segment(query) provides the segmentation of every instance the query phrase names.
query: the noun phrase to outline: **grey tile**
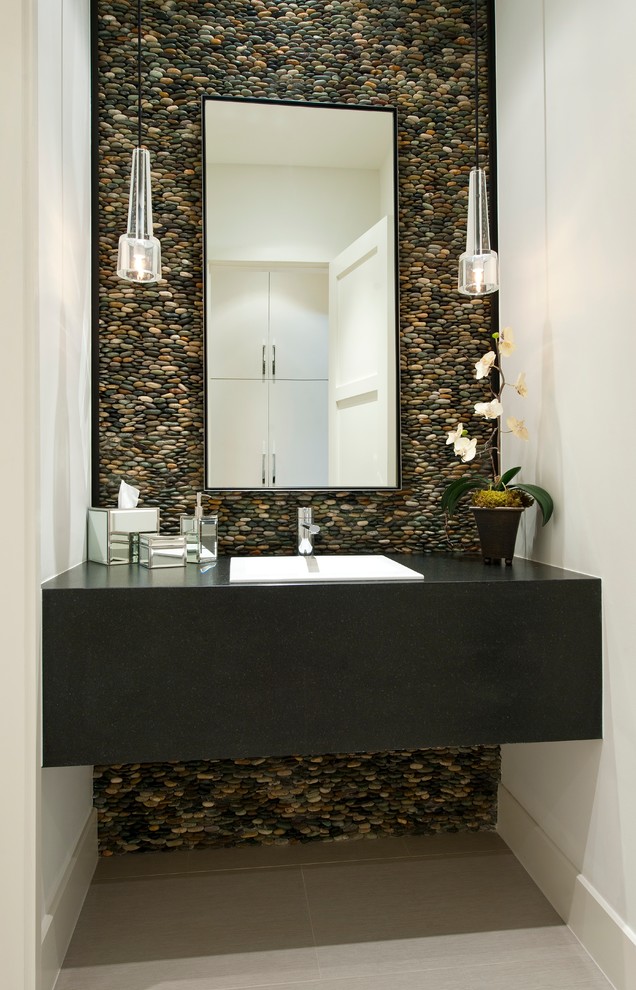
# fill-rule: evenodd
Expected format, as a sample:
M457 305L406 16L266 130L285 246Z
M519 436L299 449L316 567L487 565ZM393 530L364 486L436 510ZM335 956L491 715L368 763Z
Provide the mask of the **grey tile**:
M509 849L497 833L482 831L477 832L443 833L432 836L423 835L419 836L404 836L403 840L409 855L418 856L441 855L462 855L468 853L488 853L499 852L510 853Z
M312 923L317 945L336 945L348 942L379 941L562 924L561 920L512 855L467 855L442 858L427 858L303 868Z
M404 858L409 855L403 839L399 837L338 841L325 841L284 845L241 847L222 849L192 850L187 867L192 872L199 872L223 870L273 868L277 867L383 859Z
M180 850L173 852L161 852L133 853L108 857L101 857L98 862L93 881L97 883L114 879L183 874L187 872L190 852Z
M413 971L460 968L487 964L493 961L525 966L534 964L537 959L560 963L568 956L575 958L580 955L581 947L567 927L562 925L536 928L398 939L382 941L317 946L317 956L322 979L348 979L382 974L391 975Z
M297 869L243 873L220 873L179 877L147 878L94 885L90 890L65 961L65 967L106 966L147 961L214 956L219 966L223 957L254 953L274 954L278 951L313 947L313 941L301 875Z
M508 848L495 832L465 832L430 836L399 836L337 841L320 841L304 843L208 849L197 849L190 851L134 853L100 858L93 881L100 882L126 878L183 874L187 872L268 868L325 863L428 856L459 855L474 852L509 852Z
M582 959L565 957L558 961L544 962L538 955L533 967L521 967L515 963L501 963L494 961L484 965L443 969L427 972L420 971L394 974L390 981L390 990L512 990L613 990L594 965ZM101 973L89 969L72 975L64 972L55 990L223 990L223 986L196 969L185 968L177 974L159 965L153 969L146 967L140 970L132 966L118 966ZM387 979L385 974L341 980L282 980L278 983L266 983L270 990L387 990ZM244 986L257 986L247 982ZM233 988L239 984L227 984Z
M156 959L139 962L113 962L109 964L75 967L65 966L54 990L222 990L273 985L306 985L307 980L317 981L319 973L313 948L296 949L237 953L225 955L172 958L163 959L159 952ZM314 982L315 987L320 987L320 983Z
M611 990L610 986L513 857L492 833L447 836L227 850L123 857L131 863L102 867L85 905L55 990L236 990L261 986L273 990L387 990L516 990ZM290 865L289 850L301 857L302 868ZM136 878L125 878L124 865L137 871ZM154 875L171 865L175 875Z

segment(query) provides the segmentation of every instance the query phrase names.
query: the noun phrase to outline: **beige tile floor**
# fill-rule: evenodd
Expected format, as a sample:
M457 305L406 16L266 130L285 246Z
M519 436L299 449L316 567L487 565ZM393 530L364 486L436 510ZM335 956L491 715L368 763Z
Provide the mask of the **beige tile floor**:
M122 856L100 861L55 990L230 990L259 987L271 990L611 990L609 984L500 839L491 833L355 841Z

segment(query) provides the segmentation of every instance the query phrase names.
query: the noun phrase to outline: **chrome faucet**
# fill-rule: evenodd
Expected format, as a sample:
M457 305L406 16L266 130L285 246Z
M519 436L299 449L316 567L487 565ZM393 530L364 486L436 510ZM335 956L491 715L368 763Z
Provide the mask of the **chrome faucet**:
M313 543L313 537L320 532L320 527L313 523L313 510L309 507L298 508L298 554L308 556L313 555L314 548Z

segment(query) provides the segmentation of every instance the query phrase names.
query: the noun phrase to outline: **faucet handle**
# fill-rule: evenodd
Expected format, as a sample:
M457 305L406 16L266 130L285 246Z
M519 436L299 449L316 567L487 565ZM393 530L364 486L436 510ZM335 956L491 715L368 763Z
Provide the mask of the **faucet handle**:
M320 526L313 523L313 509L309 506L298 507L298 553L305 556L309 556L313 554L313 537L320 532Z

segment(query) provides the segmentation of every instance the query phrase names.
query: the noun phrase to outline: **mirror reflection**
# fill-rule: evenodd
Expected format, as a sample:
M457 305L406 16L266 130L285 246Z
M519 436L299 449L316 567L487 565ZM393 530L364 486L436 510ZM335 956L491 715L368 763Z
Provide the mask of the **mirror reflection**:
M396 199L394 110L203 98L206 393L206 485L208 489L372 488L395 487L399 483L395 234Z

